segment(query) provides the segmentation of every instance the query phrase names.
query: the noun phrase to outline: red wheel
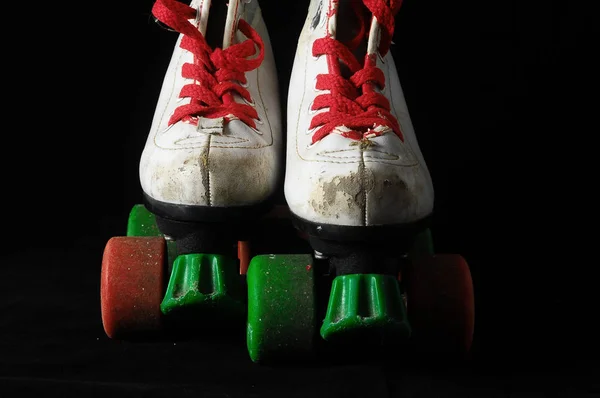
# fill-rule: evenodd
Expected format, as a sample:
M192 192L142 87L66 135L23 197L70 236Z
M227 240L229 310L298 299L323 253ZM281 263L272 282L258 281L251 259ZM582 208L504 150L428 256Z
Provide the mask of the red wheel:
M111 338L126 338L138 334L145 334L155 332L160 329L162 315L160 307L164 291L167 254L165 240L161 237L113 237L106 244L103 255L101 274L101 304L102 320L106 334Z
M474 328L474 296L473 285L470 270L464 258L460 255L448 254L439 254L432 256L423 256L415 260L403 275L403 282L406 289L407 315L413 331L413 341L418 352L425 352L433 354L447 354L464 356L469 352L472 343Z

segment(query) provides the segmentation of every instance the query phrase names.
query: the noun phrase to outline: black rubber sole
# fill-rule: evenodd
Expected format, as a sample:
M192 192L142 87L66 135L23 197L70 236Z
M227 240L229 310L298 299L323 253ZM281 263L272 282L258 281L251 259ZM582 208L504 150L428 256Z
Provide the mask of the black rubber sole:
M304 219L290 212L293 224L296 228L305 233L312 238L323 240L342 242L378 242L390 240L394 241L403 240L403 238L410 239L429 227L431 223L431 215L415 222L403 224L398 224L367 226L351 226L317 223Z
M223 207L182 205L163 202L154 199L145 193L143 193L143 198L144 204L149 211L160 217L171 220L185 222L218 223L247 223L257 219L268 212L275 204L274 198L269 198L263 202L247 206Z
M317 251L328 258L330 271L336 275L373 273L397 275L400 259L412 249L416 238L419 233L430 227L431 216L413 223L375 226L349 226L315 223L301 218L292 213L291 218L295 227L306 234L313 250Z
M292 213L291 218L295 227L306 234L312 249L319 252L329 259L329 272L336 275L373 273L397 275L399 267L399 261L413 248L416 237L419 233L430 227L431 215L414 223L372 226L349 226L315 223L301 218Z

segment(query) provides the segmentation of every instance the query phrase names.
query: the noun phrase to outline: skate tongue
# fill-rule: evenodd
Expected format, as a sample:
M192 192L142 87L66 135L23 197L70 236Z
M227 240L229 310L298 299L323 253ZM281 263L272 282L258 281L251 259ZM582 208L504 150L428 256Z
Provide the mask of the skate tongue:
M367 46L367 55L374 55L376 56L379 51L380 38L381 32L381 26L377 21L376 17L373 17L372 20L369 32Z
M382 18L389 17L389 21L378 21L378 18L374 14L372 18L368 36L367 51L367 55L376 55L379 53L382 57L386 55L389 50L389 46L391 45L391 35L393 35L394 25L394 19L403 1L391 2L394 4L392 5L391 14L383 14Z
M211 18L209 17L211 9L211 7L216 7L218 2L227 2L227 13L222 42L217 45L223 49L225 49L234 44L234 39L237 28L237 23L241 14L240 0L202 0L204 1L194 0L195 6L199 11L197 19L199 32L206 38L207 36L209 20L211 24L220 24L219 18L216 14ZM219 29L219 26L211 26L210 30L214 32L215 30ZM208 43L213 45L216 43Z
M368 11L372 18L370 18L361 12L366 9L356 5L358 3L346 3L341 9L338 1L334 1L330 3L330 9L327 13L329 16L329 22L327 28L329 35L348 46L352 51L358 60L363 59L365 55L377 55L378 52L383 56L387 53L389 46L387 35L389 29L393 30L393 21L378 21L377 17ZM400 7L401 2L393 2L392 10L390 10L391 14L382 14L384 18L389 17L393 17ZM364 23L368 24L368 19L370 19L370 26L365 27L369 30L368 35L364 30ZM367 39L366 47L363 42L365 38ZM343 24L338 26L338 20ZM354 23L361 23L355 26Z
M211 118L199 117L198 120L197 131L205 134L218 135L224 135L225 117Z
M337 36L337 23L338 17L339 1L334 1L330 3L330 11L323 10L322 12L326 14L325 15L329 14L329 18L328 23L327 30L331 37L336 38Z
M366 47L364 41L365 32L364 31L364 17L362 14L363 10L358 3L345 2L341 7L338 1L334 1L330 3L330 9L322 11L327 14L328 22L327 31L331 38L335 39L346 46L353 54L356 59L359 60L364 59ZM353 71L350 70L350 66L340 62L334 68L333 72L339 72L343 77L348 78L352 75Z
M237 44L234 42L235 34L237 29L238 21L240 17L241 13L243 7L240 7L240 0L220 0L223 1L228 1L228 9L224 32L223 37L223 41L222 48L225 49L233 44Z
M197 9L198 14L196 18L198 29L203 36L206 37L208 21L209 12L211 4L211 0L207 0L203 1L199 0L194 0L191 5L193 7Z
M379 43L381 32L381 26L377 22L377 18L373 17L373 19L371 22L371 26L369 30L369 38L367 42L367 55L376 55L379 50Z
M331 9L328 14L330 17L327 29L331 37L336 39L350 48L360 60L361 56L357 56L360 51L364 37L363 22L364 24L363 16L361 15L362 9L354 3L345 3L341 9L338 2L331 3ZM342 25L338 26L338 21L341 21Z

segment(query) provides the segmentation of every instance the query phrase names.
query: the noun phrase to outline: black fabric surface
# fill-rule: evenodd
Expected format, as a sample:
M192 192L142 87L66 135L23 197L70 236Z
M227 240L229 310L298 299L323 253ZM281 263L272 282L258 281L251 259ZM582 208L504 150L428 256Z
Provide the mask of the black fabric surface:
M472 359L458 364L413 363L399 354L396 361L373 358L360 363L283 367L260 367L249 360L243 339L204 337L196 340L128 343L109 340L101 327L99 281L102 251L109 237L124 234L128 211L142 200L137 168L176 35L162 30L150 20L151 0L114 4L56 5L38 13L45 18L36 25L35 40L6 40L6 54L20 46L10 66L26 86L5 95L15 111L7 112L4 138L2 209L5 235L0 270L0 397L264 397L402 397L595 396L599 395L597 305L595 280L592 233L581 230L594 207L585 204L585 173L593 169L585 137L595 134L596 92L590 83L597 72L593 31L596 15L572 2L464 2L406 0L398 16L394 43L403 51L397 67L421 147L437 189L433 233L437 251L460 253L467 259L475 282L476 328ZM260 1L272 37L283 99L287 97L287 81L308 1Z

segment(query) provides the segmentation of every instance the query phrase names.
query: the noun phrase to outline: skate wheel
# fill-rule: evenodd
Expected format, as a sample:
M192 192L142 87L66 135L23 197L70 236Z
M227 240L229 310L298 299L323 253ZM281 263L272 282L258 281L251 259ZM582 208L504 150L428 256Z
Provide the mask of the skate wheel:
M129 214L127 226L127 236L162 236L156 223L155 215L148 210L143 204L135 204L132 208Z
M247 346L251 361L263 363L286 361L294 361L311 358L317 336L316 298L315 273L311 255L259 255L252 259L247 273L248 295Z
M407 314L412 330L412 340L418 353L423 353L464 356L470 351L474 329L474 295L471 274L465 259L461 255L447 254L439 254L432 256L421 256L413 260L411 266L407 268L403 275L403 281L406 293Z
M163 298L165 283L165 272L167 255L165 240L161 237L113 237L106 244L103 255L101 273L101 304L102 320L105 332L111 338L119 339L130 338L137 335L153 333L160 329L162 316L160 305Z

